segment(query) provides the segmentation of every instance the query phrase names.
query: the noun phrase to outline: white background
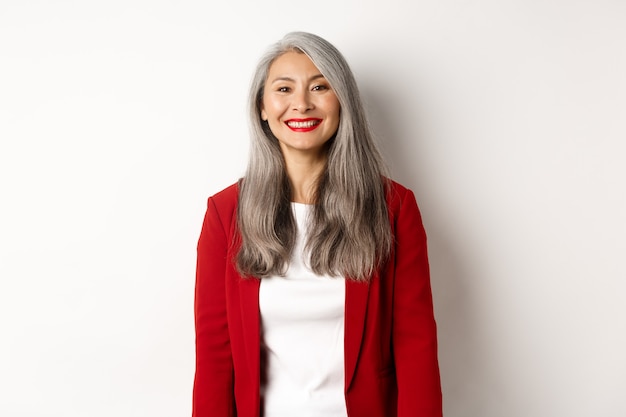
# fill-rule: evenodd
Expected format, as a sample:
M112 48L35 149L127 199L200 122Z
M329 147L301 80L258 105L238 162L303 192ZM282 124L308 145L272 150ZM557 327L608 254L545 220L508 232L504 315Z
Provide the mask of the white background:
M626 411L626 2L619 0L559 0L315 1L176 1L154 0L64 1L0 0L0 417L189 416L194 365L193 302L195 247L207 198L243 175L248 143L244 101L254 65L265 48L291 29L320 33L343 51L356 73L372 122L395 179L412 188L419 199L430 241L433 286L440 337L440 357L447 417L624 417Z

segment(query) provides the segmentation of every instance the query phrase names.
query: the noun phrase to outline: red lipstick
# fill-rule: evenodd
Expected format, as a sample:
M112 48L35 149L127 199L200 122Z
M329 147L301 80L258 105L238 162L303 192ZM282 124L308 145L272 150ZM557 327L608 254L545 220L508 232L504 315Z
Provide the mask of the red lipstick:
M284 122L292 131L297 132L309 132L315 130L322 123L323 119L315 118L307 118L301 119L299 118L290 119Z

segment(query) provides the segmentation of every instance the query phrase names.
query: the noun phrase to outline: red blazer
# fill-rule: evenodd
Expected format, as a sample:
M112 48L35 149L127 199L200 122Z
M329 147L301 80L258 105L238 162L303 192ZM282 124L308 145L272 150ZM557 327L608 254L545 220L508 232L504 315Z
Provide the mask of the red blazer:
M349 417L442 417L442 403L437 354L436 328L433 311L425 233L413 192L393 182L388 197L388 210L395 242L391 256L385 266L372 277L368 284L346 280L344 353L345 365L345 397ZM238 186L233 185L210 198L198 245L195 303L196 349L196 370L193 393L193 417L260 417L260 348L259 279L240 277L233 264L239 236L236 221Z

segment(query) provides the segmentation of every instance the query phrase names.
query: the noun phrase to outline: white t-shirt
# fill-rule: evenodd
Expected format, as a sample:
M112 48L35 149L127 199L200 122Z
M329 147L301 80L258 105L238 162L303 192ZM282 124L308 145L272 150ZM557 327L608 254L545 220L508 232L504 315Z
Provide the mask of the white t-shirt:
M344 334L345 280L341 277L318 276L308 266L308 256L303 252L307 227L307 217L313 206L299 203L292 203L298 229L297 241L286 276L265 278L261 280L259 299L261 319L261 355L262 377L261 392L264 417L347 417L344 390Z

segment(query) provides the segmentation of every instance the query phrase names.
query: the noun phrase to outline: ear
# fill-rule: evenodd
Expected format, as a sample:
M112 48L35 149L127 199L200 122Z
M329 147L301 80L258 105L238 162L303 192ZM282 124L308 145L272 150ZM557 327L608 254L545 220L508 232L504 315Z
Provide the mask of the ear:
M262 109L261 112L261 118L263 121L267 121L268 119L268 117L264 109Z

